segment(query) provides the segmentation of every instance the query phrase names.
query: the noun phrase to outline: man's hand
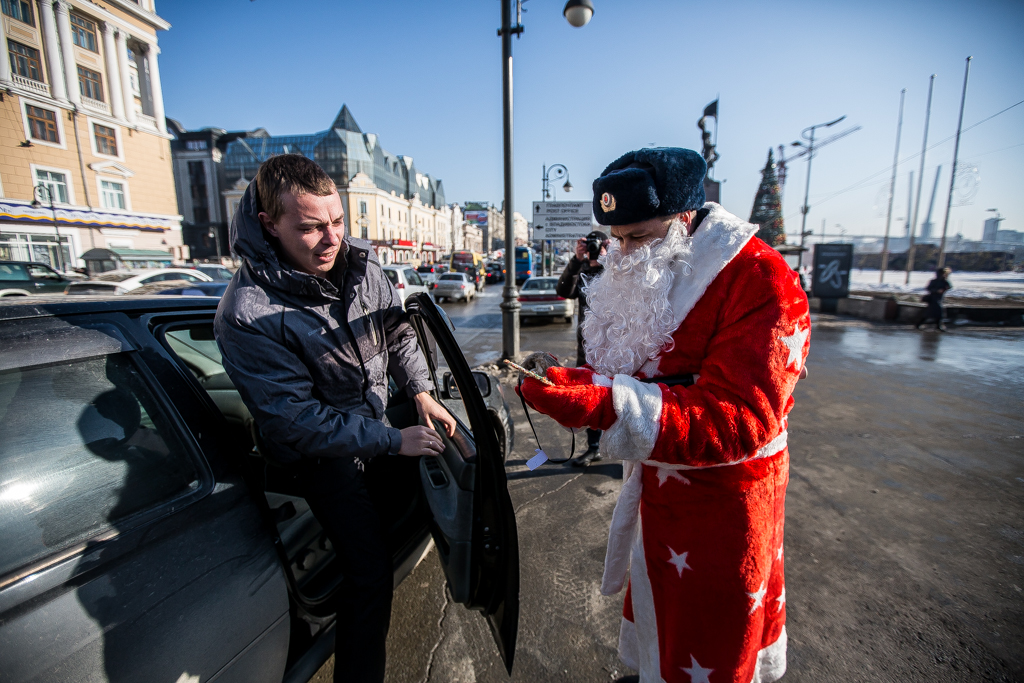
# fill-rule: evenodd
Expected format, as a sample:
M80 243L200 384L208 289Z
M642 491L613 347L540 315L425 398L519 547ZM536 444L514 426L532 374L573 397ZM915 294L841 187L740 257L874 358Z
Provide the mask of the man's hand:
M584 261L588 260L588 255L586 245L586 239L582 237L577 240L575 247L575 255L576 259L580 261Z
M442 406L435 401L428 392L421 392L413 397L420 418L428 425L433 425L435 420L444 425L445 431L452 438L455 434L456 423L454 417Z
M401 430L402 438L402 444L398 452L402 456L438 455L444 451L444 445L441 435L433 429L422 426L413 426Z

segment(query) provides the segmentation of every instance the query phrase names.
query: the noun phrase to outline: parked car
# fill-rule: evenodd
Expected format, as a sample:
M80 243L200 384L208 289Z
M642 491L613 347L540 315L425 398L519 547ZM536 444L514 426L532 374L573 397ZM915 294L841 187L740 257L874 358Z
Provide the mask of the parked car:
M467 273L455 273L451 272L440 275L432 286L431 293L435 301L439 303L445 300L462 300L468 303L474 298L477 289Z
M125 293L129 295L141 296L164 295L197 296L208 296L221 297L230 283L221 281L192 283L184 280L173 280L148 284Z
M214 282L227 282L231 280L234 274L230 269L220 264L212 264L201 263L193 265L193 268L211 277Z
M218 302L214 297L9 298L0 304L0 599L0 678L10 682L83 680L305 682L333 653L337 604L345 587L334 549L296 488L291 471L266 464L252 435L259 432L223 368L212 325ZM456 417L457 431L441 456L416 458L381 456L366 464L367 484L383 510L397 585L427 553L432 537L446 578L450 600L483 615L509 671L513 662L517 634L519 581L517 529L505 476L502 447L511 448L511 426L496 378L470 371L445 314L424 294L408 298L410 320L427 360L435 397ZM396 389L389 398L387 417L398 429L418 423L413 400Z
M434 263L432 264L425 264L420 266L416 269L422 280L425 285L429 286L441 273L448 272L448 267L440 263Z
M522 305L520 312L520 318L560 318L568 323L572 322L574 311L574 300L561 297L556 293L557 277L533 277L528 279L523 283L518 300Z
M122 294L148 284L159 282L177 280L184 280L190 282L209 282L213 281L211 277L199 271L188 268L157 268L153 269L108 271L94 276L88 280L73 282L67 285L65 293L71 295L93 295Z
M427 285L425 285L414 267L405 265L388 265L383 267L383 271L387 277L395 287L404 306L406 301L411 295L419 293L427 293L429 289Z
M48 266L37 262L0 261L0 297L17 296L23 296L37 294L62 293L73 280L59 273Z

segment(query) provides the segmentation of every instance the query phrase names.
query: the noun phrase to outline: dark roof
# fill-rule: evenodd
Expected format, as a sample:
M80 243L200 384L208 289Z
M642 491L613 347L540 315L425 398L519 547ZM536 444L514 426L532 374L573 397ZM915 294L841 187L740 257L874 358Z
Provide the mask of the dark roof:
M0 320L7 320L100 313L122 312L137 315L150 312L168 312L184 310L200 310L204 312L215 311L220 299L209 297L181 298L158 296L147 297L139 296L128 297L122 296L78 296L70 298L52 296L18 297L0 297Z
M331 126L332 129L338 128L358 133L362 133L361 130L347 106L345 103Z

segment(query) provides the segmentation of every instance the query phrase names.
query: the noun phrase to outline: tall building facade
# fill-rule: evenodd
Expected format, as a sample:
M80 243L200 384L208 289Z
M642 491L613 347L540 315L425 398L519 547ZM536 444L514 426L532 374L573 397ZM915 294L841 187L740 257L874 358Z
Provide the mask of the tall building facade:
M175 196L158 61L158 31L171 28L156 12L153 0L105 0L102 4L85 0L1 0L0 7L0 109L4 110L0 133L4 153L0 157L0 259L35 260L63 269L84 265L83 255L94 249L107 252L120 265L167 263L187 258Z
M222 157L224 190L220 190L229 216L245 189L263 161L276 154L299 153L317 162L334 180L345 207L347 228L353 235L370 241L382 262L435 262L452 248L454 218L452 207L446 204L442 181L417 169L411 156L392 154L383 148L377 135L363 132L347 107L343 107L328 129L313 134L273 136L261 129L229 142Z

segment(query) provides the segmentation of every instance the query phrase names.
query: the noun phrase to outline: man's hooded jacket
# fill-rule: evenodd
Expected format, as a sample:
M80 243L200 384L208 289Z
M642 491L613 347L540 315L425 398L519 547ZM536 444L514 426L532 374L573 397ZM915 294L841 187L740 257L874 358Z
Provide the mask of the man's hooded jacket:
M230 225L231 247L244 261L222 297L215 320L215 333L226 371L258 425L266 457L283 465L304 458L352 456L364 461L383 453L397 454L401 446L401 432L387 424L388 374L410 395L432 389L425 363L399 297L367 241L346 237L329 279L296 271L280 260L274 238L265 233L259 222L256 182L251 182Z

